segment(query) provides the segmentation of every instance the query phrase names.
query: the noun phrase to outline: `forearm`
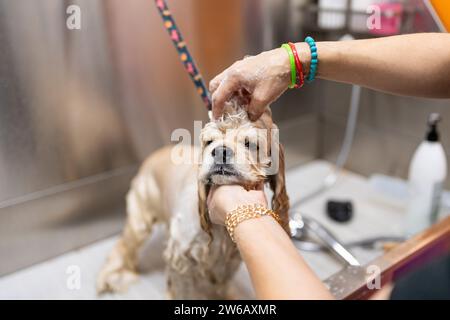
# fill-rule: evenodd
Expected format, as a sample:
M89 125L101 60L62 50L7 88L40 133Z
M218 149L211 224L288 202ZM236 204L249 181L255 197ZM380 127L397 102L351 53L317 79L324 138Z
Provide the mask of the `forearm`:
M317 42L317 48L319 55L319 65L317 77L319 78L341 82L356 84L378 90L396 94L403 95L437 98L450 98L450 34L427 33L425 34L415 34L364 40L332 42ZM299 53L305 62L305 69L309 70L309 47L304 43L296 43Z
M262 299L332 299L331 295L321 281L308 266L299 253L285 232L281 227L273 218L267 216L256 219L253 219L242 222L236 227L234 235L242 257L248 269L256 292L257 298Z

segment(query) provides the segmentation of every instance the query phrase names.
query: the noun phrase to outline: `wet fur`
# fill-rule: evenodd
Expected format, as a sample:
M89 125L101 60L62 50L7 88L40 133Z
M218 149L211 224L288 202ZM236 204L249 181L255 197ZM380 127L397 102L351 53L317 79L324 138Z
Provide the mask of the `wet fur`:
M151 232L153 225L157 223L164 223L168 229L168 240L164 255L166 267L168 297L176 299L219 299L228 298L227 293L228 285L240 263L240 257L237 249L223 226L213 225L209 218L206 201L210 186L202 173L202 165L190 164L175 164L170 160L175 147L171 146L157 151L147 159L132 182L131 188L127 195L127 221L122 234L109 255L97 279L97 289L98 293L111 292L123 292L137 279L138 269L138 251ZM283 226L287 231L289 202L285 186L283 147L279 146L278 150L280 157L279 169L277 175L269 176L262 174L261 168L252 167L246 181L241 182L248 185L262 181L268 182L274 193L272 205L282 218ZM229 111L228 116L219 122L220 126L237 128L249 124L249 120L238 112ZM250 124L251 126L270 130L277 127L272 123L270 109L258 121ZM189 146L178 148L176 152L200 152L202 157L207 156L206 148L198 149Z

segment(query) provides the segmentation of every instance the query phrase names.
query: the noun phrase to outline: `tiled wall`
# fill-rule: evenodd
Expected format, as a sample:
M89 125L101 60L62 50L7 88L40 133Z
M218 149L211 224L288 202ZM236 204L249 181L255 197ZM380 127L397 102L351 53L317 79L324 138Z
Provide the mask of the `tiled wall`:
M441 139L449 159L450 159L450 100L443 100L425 99L395 96L378 92L368 89L363 89L361 99L356 135L346 167L351 170L369 176L374 173L381 173L406 178L410 160L416 148L423 138L426 130L426 122L428 114L432 112L439 112L444 120L440 123ZM334 162L340 149L345 129L350 100L351 86L343 84L321 81L320 86L322 100L318 111L318 118L320 130L319 141L319 157ZM450 179L447 179L446 187L450 189Z

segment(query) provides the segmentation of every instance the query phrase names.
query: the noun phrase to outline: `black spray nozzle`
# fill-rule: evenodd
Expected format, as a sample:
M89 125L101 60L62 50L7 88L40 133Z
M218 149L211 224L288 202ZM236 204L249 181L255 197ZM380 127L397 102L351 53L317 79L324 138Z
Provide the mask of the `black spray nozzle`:
M440 141L439 140L439 133L437 129L437 124L441 121L441 117L440 114L436 113L431 113L428 118L428 130L426 136L426 140L432 142Z

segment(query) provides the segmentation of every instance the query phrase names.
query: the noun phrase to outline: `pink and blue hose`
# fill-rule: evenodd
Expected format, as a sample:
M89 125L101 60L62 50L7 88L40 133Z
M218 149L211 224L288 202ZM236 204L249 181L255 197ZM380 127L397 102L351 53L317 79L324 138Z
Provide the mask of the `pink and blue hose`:
M193 59L190 53L174 20L165 0L155 0L156 7L157 7L163 20L165 28L166 28L177 50L181 60L185 68L189 75L209 112L212 107L210 95L208 90L205 84L202 76L199 72Z

